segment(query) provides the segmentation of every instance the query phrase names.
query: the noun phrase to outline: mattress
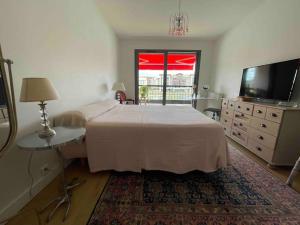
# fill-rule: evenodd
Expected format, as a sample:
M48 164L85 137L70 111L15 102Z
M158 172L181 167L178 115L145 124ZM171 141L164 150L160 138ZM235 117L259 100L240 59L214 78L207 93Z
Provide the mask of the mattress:
M195 170L207 172L212 172L227 166L229 163L227 144L223 129L219 123L207 117L190 106L175 106L149 105L145 106L133 105L116 105L106 112L90 120L86 124L87 131L86 138L86 150L91 173L104 170L129 171L139 172L142 170L159 170L168 171L176 173L183 173Z

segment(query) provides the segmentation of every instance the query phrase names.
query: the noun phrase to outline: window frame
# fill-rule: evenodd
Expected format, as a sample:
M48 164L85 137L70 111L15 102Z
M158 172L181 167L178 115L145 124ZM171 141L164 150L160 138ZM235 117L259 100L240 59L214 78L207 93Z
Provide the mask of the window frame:
M195 53L196 55L196 65L194 79L194 85L196 85L196 93L198 92L198 88L200 72L201 54L201 50L183 50L169 49L171 50L165 49L135 49L134 54L135 61L134 65L134 69L135 73L134 72L135 78L135 104L139 104L139 57L138 57L140 53L163 53L164 55L164 71L163 92L163 97L162 104L165 105L166 103L166 98L167 78L167 66L168 54L171 53Z

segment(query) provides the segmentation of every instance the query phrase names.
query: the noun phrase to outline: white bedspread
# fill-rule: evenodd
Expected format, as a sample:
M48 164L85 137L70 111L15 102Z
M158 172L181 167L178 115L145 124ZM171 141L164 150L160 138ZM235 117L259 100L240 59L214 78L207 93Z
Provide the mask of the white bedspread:
M229 158L228 157L227 144L223 130L220 124L202 114L189 106L147 106L117 105L107 112L87 122L86 126L87 130L86 140L88 160L91 172L95 172L103 170L130 171L140 172L142 169L151 170L161 170L179 173L183 173L194 170L200 170L206 172L211 172L228 165Z

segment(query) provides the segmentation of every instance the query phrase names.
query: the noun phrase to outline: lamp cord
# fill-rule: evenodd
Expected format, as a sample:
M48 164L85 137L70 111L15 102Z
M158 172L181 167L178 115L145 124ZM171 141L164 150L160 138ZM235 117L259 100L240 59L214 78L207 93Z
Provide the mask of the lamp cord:
M32 194L32 189L34 181L34 179L33 175L31 171L31 166L32 162L33 154L34 151L31 151L29 157L27 165L27 172L29 176L31 181L30 180L29 196L30 200L31 200L33 195Z

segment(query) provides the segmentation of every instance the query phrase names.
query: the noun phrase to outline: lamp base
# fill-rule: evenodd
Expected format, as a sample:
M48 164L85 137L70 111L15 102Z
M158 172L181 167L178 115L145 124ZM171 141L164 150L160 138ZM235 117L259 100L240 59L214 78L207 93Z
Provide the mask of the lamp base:
M46 138L51 137L55 135L56 135L56 133L54 129L52 129L48 126L46 127L44 127L44 129L38 132L40 133L38 134L40 138Z
M40 132L39 130L39 134L38 134L40 138L48 138L54 136L56 134L55 130L51 129L50 124L49 126L48 115L46 109L46 105L47 105L45 101L41 101L39 105L40 106L41 118L42 119L41 124L43 127L43 128Z

